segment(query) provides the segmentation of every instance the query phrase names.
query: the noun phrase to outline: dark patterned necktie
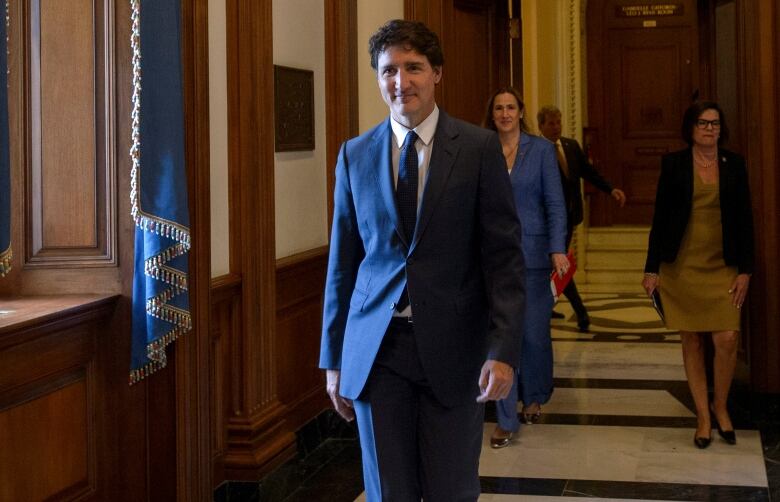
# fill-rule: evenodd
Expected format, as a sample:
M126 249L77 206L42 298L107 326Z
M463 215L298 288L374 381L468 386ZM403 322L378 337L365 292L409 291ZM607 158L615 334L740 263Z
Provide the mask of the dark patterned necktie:
M418 135L413 131L409 131L406 137L400 153L399 170L396 191L397 202L401 221L406 241L410 246L413 237L416 224L418 191L418 157L415 145ZM407 288L405 286L397 304L397 310L401 313L409 304Z
M406 137L400 153L399 170L396 191L397 203L402 224L407 243L411 244L416 223L417 211L418 187L418 157L415 143L418 136L414 131L409 131Z

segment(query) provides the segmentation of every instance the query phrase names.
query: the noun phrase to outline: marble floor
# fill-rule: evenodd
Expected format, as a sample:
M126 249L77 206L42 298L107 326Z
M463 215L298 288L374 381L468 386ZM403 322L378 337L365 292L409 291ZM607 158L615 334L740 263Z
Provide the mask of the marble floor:
M736 382L729 407L737 430L738 444L730 447L713 431L713 443L707 450L697 450L692 441L696 421L684 376L678 334L665 329L642 293L599 294L587 292L584 296L592 321L590 333L579 333L570 305L562 301L556 308L566 319L553 321L555 391L550 402L544 405L541 423L522 427L508 448L492 450L487 441L495 425L495 413L491 405L487 407L480 470L482 493L479 501L502 502L527 501L551 502L576 497L599 501L780 501L780 417L776 399L755 399ZM242 495L228 487L216 500L345 501L364 500L360 472L360 453L356 438L342 431L337 438L328 439L309 455L287 466L287 475L271 476Z

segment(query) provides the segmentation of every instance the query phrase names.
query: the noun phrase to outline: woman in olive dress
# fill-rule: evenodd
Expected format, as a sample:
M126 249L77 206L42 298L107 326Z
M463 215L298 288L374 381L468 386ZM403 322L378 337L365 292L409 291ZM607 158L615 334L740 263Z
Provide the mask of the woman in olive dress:
M664 156L658 184L643 285L649 296L657 288L660 294L667 328L680 330L685 371L696 408L697 422L694 444L699 448L707 448L711 441L711 416L715 418L718 433L728 444L736 444L736 438L727 408L727 399L735 368L741 310L745 301L753 266L753 225L746 165L742 157L719 146L727 140L728 130L723 112L715 102L695 102L684 114L681 135L690 147ZM715 348L713 401L709 402L704 356L704 339L710 335Z

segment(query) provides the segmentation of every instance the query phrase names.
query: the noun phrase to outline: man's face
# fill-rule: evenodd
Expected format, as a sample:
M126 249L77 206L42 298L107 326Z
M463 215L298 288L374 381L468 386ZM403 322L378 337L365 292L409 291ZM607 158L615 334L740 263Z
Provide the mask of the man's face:
M431 67L427 57L414 50L408 50L401 46L391 46L379 54L377 62L377 74L378 82L382 96L389 108L392 116L396 121L408 128L412 129L425 119L433 110L435 105L435 87L441 79L441 67Z
M547 114L543 123L539 125L540 131L543 136L552 142L556 142L560 139L562 131L561 120L561 116L558 114Z

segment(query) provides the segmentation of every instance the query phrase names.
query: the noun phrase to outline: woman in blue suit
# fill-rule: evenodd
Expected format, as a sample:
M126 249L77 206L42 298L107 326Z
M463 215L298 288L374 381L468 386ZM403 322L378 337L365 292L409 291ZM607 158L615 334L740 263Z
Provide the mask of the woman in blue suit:
M484 122L485 126L498 132L511 182L515 202L522 228L522 245L526 266L526 304L523 325L521 359L517 367L514 386L508 397L496 403L498 419L497 427L491 437L491 448L501 448L509 445L513 433L518 431L520 425L517 412L518 388L522 396L524 421L529 424L537 422L541 414L541 405L548 401L553 391L553 360L550 324L553 301L549 278L552 269L563 276L570 265L566 255L566 210L554 145L546 139L530 134L523 118L524 105L517 91L512 88L502 88L495 92L489 101Z

